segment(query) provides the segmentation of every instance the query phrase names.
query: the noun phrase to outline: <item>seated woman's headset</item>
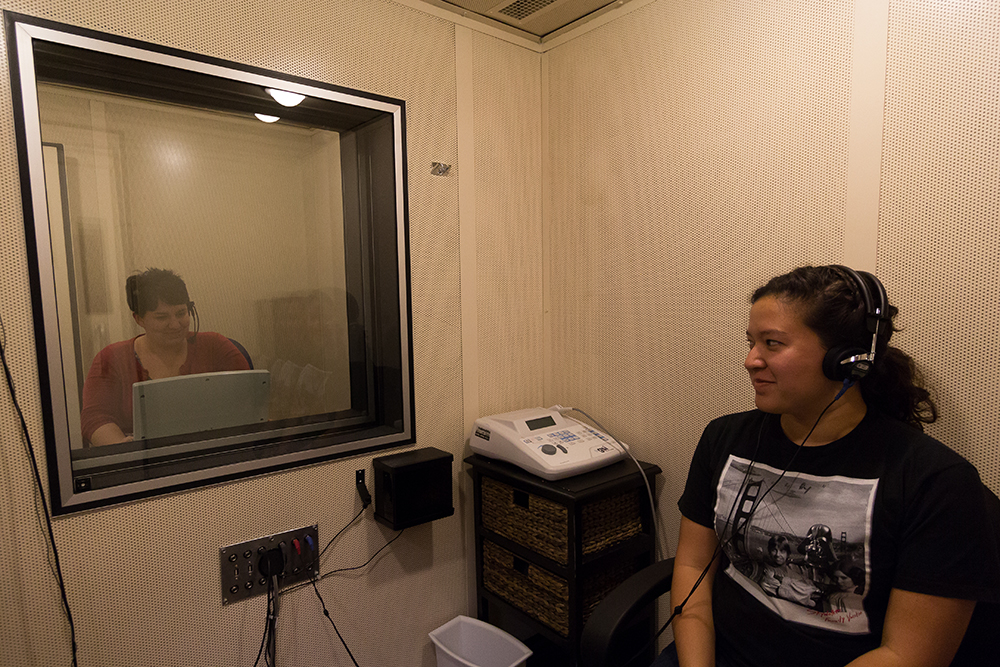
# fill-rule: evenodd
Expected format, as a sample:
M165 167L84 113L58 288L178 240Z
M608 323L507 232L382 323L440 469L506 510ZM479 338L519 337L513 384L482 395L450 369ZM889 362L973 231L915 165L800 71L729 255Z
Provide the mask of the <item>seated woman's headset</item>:
M876 345L880 333L885 333L885 326L891 326L887 317L888 301L885 288L875 275L867 272L859 272L842 265L830 265L850 278L855 284L865 307L865 322L867 331L872 335L871 349L867 350L855 344L846 344L832 347L825 355L822 367L825 376L832 380L855 382L866 376L875 363Z

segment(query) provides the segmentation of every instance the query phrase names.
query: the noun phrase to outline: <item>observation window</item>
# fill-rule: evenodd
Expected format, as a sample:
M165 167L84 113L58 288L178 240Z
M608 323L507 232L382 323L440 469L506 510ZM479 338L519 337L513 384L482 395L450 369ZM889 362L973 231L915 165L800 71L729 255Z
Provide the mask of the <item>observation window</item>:
M65 513L413 442L413 395L405 167L405 105L403 101L34 18L5 11L46 445L54 513ZM188 296L184 303L151 277L167 269L182 280ZM141 290L150 304L129 304Z

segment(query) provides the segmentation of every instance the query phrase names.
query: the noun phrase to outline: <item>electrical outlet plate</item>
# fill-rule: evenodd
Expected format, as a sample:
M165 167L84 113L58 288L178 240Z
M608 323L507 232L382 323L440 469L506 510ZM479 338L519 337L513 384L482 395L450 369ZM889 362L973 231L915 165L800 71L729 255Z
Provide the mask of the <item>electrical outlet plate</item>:
M221 604L227 605L266 593L268 580L260 573L259 562L262 555L274 547L280 549L285 557L284 571L278 575L278 589L306 581L318 574L319 541L317 524L219 548Z

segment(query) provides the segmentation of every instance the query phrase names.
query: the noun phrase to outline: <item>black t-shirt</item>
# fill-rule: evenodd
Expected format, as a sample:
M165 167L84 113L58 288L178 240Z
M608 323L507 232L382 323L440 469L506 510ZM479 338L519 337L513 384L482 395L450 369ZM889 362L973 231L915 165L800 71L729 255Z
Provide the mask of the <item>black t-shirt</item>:
M974 467L958 454L913 427L870 411L858 426L844 438L820 447L799 447L784 436L778 416L753 411L717 418L706 427L695 453L679 507L685 518L714 529L727 546L714 585L713 608L717 637L736 662L771 667L807 658L811 666L841 665L879 646L890 590L894 588L936 596L1000 602L1000 560L994 529L985 524L984 488Z

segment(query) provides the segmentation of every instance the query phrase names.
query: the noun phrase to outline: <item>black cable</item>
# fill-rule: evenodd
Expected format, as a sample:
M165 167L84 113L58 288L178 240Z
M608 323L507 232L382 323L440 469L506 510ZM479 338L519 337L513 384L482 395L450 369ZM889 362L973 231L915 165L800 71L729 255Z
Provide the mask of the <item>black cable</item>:
M278 605L276 587L276 575L267 578L267 601L265 615L265 627L258 653L253 667L257 667L263 657L265 667L276 667L276 624L278 612Z
M666 622L640 650L624 663L626 667L647 650L650 645L658 638L681 612L691 597L703 581L715 560L723 550L725 546L729 544L740 529L734 526L731 530L729 537L718 544L711 558L688 594L680 604L675 606ZM753 517L758 507L763 500L783 478L825 414L829 409L854 383L849 380L845 380L843 387L818 416L812 427L791 457L776 480L769 486L765 492L757 497L742 523L742 527L747 526ZM736 495L725 525L731 525L730 520L736 507L740 502L740 495L750 476L759 451L764 424L762 420L755 451Z
M257 667L260 661L268 635L268 626L269 628L268 618L271 600L270 597L270 592L268 592L267 607L265 617L264 631L262 635L262 640L253 667Z
M269 596L272 601L271 608L271 612L268 616L269 641L268 646L270 657L269 667L277 667L276 658L276 646L277 642L276 631L276 625L279 604L278 599L277 574L273 573L269 580Z
M337 569L329 572L318 577L318 581L334 574L361 569L365 567L375 559L375 557L402 535L405 529L399 531L396 535L378 550L364 563L360 565L351 567Z
M351 567L337 569L313 578L318 581L322 580L331 575L363 568L373 561L376 556L402 535L403 530L400 530L396 535L378 550L363 564ZM300 583L282 590L279 594L283 595L305 587L309 583ZM323 550L325 552L336 538L338 536L360 516L360 511L346 526L339 531Z
M312 586L317 597L320 601L323 613L331 625L355 666L359 666L350 649L333 620L317 587L316 582L336 573L351 571L363 568L369 564L386 548L402 535L404 530L400 530L395 536L379 549L363 564L356 566L334 570L318 577L313 576L307 584ZM330 540L320 553L316 560L318 570L319 560L339 536L358 519L367 507L366 505ZM284 595L304 587L307 583L301 583L278 592L278 595ZM264 644L262 640L262 649Z
M264 652L264 649L269 636L271 607L272 601L270 586L269 584L267 594L267 603L265 613L264 631L262 635L262 640L253 667L257 667ZM265 656L265 664L267 660Z
M701 584L706 576L712 565L724 548L732 539L736 529L730 531L730 537L720 542L717 546L710 560L699 576L691 590L682 602L673 608L671 615L663 625L643 646L640 650L624 663L623 667L626 667L633 662L649 648L667 628L673 620L682 610L690 598ZM736 507L739 503L739 499L750 478L753 467L757 460L762 440L762 435L767 418L766 414L758 431L757 441L745 474L734 496L735 500L723 525L723 530L732 524L731 520ZM756 510L756 503L751 509L749 516ZM761 500L767 491L757 499Z
M318 577L314 576L306 583L298 584L281 591L275 591L275 603L278 595L284 595L311 584L320 603L324 614L331 625L355 666L359 666L350 649L333 620L317 587L316 582L336 573L355 570L363 568L369 564L386 548L402 535L403 531L401 529L395 536L379 549L363 564L352 567L337 569ZM366 504L347 524L336 533L318 555L314 561L318 572L320 559L343 532L359 518L367 507ZM273 627L270 623L265 626L265 631L254 667L256 667L269 635L273 643ZM269 599L268 612L270 621L271 613L271 587L269 583ZM266 653L265 655L265 667L268 667ZM275 667L272 663L269 667Z
M359 518L364 511L365 507L361 507L363 508L334 536L322 550L316 560L318 566L319 561L333 543L345 530Z
M316 578L310 580L311 583L316 595L320 602L324 616L327 618L348 654L355 667L360 667L357 662L343 637L336 626L327 609L324 601L316 585Z
M77 648L75 626L69 604L57 548L52 527L51 517L45 497L37 462L24 416L16 396L14 384L6 356L6 329L0 317L0 357L8 390L22 430L23 441L29 460L35 481L37 494L36 501L40 499L44 518L47 537L55 567L54 575L59 588L62 603L70 629L72 660L72 666L77 667ZM51 560L48 567L52 568Z
M403 531L402 529L395 536L373 554L364 564L347 568L343 568L329 572L319 577L312 577L309 582L312 586L318 599L320 600L324 616L328 619L341 642L351 659L355 667L359 666L346 642L336 626L326 607L322 597L316 585L316 582L336 573L355 570L363 568L373 561L375 557L402 535ZM304 586L304 584L300 584L291 589L284 591L283 594Z

